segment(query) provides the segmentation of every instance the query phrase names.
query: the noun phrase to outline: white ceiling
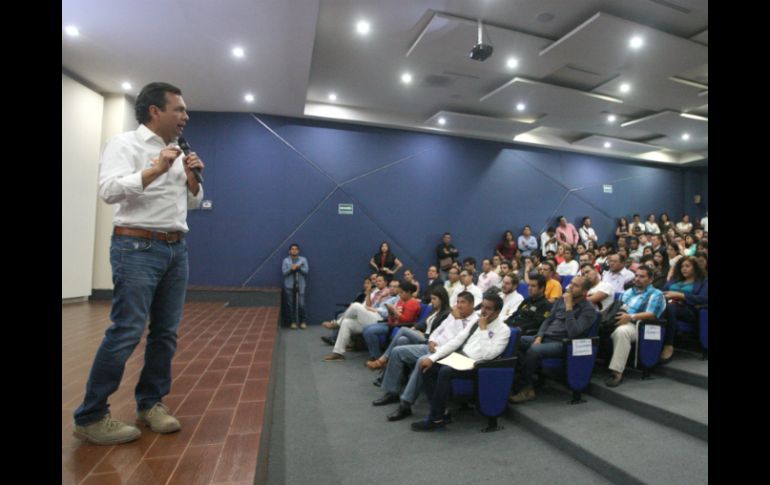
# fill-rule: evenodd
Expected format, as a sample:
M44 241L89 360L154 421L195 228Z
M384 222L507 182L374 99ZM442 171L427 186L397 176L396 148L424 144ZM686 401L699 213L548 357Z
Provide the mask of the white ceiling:
M147 82L161 80L180 85L190 110L256 112L289 116L328 119L551 147L659 163L708 164L708 0L148 0L62 0L62 69L104 93L121 93L121 82L133 82L132 96ZM485 40L494 46L494 54L483 63L467 58L477 36L476 18L485 24ZM363 18L372 26L368 36L358 34L354 26ZM645 45L635 52L628 45L632 35L643 36ZM65 25L77 25L82 35L73 39L63 33ZM236 59L229 53L236 44L246 50L244 59ZM402 72L411 72L414 81L408 86L400 82ZM506 67L507 58L515 56L520 63L516 69ZM257 96L253 104L243 102L246 91ZM627 94L618 90L624 82L633 86ZM614 124L605 121L609 113L618 116ZM337 93L336 102L327 99L330 92ZM527 104L523 112L515 108L519 102Z

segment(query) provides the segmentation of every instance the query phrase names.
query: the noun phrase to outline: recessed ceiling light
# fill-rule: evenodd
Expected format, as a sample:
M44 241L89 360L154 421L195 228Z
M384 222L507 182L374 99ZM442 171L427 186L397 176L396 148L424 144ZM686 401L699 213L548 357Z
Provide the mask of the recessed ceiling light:
M336 93L331 93L328 95L328 99L331 101L335 101L337 100L337 96Z
M631 88L630 84L626 83L622 83L624 84L621 84L620 89L621 92L625 93L629 92Z
M444 117L440 117L438 120L438 124L441 125L445 125L446 123L446 119Z
M681 138L686 141L690 139L690 135L688 133L684 133Z
M523 103L517 103L516 108L519 111L523 111L526 109L526 105Z
M243 58L245 54L244 49L240 47L236 47L232 49L232 55L237 58Z
M130 82L123 82L121 85L122 88L127 91L132 89L132 86Z
M640 48L644 45L644 41L642 37L639 36L635 36L631 38L630 43L629 43L631 48L635 49L639 49Z
M79 35L79 31L77 27L71 25L66 27L65 26L65 31L69 36L74 37L78 37Z
M508 68L513 69L517 68L519 63L518 59L514 58L509 58L506 64Z
M608 141L604 142L603 146L605 147L603 148L609 148L613 145L609 142Z
M609 116L608 114L607 121L610 123L614 123L617 119L615 115L610 114Z
M246 102L251 103L253 102L255 98L254 97L251 93L247 93L244 97L244 98Z
M401 79L402 83L406 84L410 84L412 81L412 75L409 73L404 73L401 75Z
M356 30L359 34L363 35L367 35L370 31L370 25L367 21L361 20L356 25Z

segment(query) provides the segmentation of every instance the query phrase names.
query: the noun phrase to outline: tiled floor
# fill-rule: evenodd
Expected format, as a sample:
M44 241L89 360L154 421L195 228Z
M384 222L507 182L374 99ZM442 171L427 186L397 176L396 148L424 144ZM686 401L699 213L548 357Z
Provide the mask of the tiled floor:
M225 308L222 303L187 303L179 331L177 352L172 364L174 378L171 393L163 400L183 423L181 432L161 436L142 426L142 437L135 442L117 446L95 446L73 438L72 412L80 404L94 355L109 324L110 302L92 302L62 305L62 478L64 484L108 485L113 484L252 484L254 480L279 309L270 307ZM112 416L125 422L135 423L133 391L143 364L145 338L128 361L121 387L110 399Z

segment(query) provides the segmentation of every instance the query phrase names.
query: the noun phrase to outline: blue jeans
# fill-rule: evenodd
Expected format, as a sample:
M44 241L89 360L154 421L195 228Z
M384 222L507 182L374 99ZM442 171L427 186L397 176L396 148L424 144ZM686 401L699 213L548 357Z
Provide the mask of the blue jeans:
M416 331L407 327L401 327L398 331L385 351L382 355L386 358L389 358L394 347L413 344L427 344L427 339L422 335Z
M293 288L284 288L285 301L289 309L288 313L291 323L297 323L306 322L305 305L305 294L302 292L298 293L299 310L297 315L297 306L294 300L294 293Z
M514 387L514 393L532 385L534 376L540 370L543 358L559 358L563 357L563 342L544 337L542 342L536 346L532 345L536 336L524 336L520 338L519 347L520 356L521 370L519 374L520 378Z
M176 349L177 330L182 314L188 277L188 255L184 239L176 243L125 236L113 235L110 253L114 287L112 308L110 317L112 322L96 354L87 385L84 401L74 413L76 425L87 425L100 420L109 412L108 397L118 389L124 372L125 364L142 337L148 317L150 322L145 353L145 363L135 393L138 410L149 409L171 391L171 362Z
M391 327L386 323L375 323L366 326L362 331L363 337L367 346L371 360L379 358L382 352L379 336L381 335L385 336L387 341L387 337L391 331Z
M410 367L414 366L414 370L410 375L408 382L401 395L401 399L413 405L417 397L422 386L422 372L417 368L416 364L420 358L429 354L428 345L404 345L396 348L392 353L392 357L387 364L381 387L386 393L393 394L397 394L400 388L401 378L405 367Z

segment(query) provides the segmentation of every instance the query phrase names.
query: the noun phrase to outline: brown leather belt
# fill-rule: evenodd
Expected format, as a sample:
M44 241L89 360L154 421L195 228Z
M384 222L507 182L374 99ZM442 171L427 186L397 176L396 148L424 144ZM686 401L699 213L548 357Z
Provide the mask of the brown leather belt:
M122 227L115 227L114 232L115 235L129 236L147 239L153 239L165 241L169 243L175 243L183 239L184 233L180 231L172 232L165 232L151 231L142 229Z

